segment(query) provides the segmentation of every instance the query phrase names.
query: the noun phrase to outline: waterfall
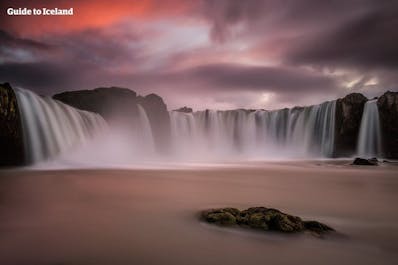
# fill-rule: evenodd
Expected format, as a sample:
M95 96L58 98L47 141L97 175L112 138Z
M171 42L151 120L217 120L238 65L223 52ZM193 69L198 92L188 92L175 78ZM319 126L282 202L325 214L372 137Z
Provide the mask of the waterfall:
M357 153L359 156L370 157L376 157L381 155L381 133L377 100L370 100L365 103L364 109L362 117L357 148Z
M251 158L255 159L274 158L289 158L332 157L334 153L334 140L336 101L330 101L318 105L270 111L262 110L249 110L241 109L224 111L208 110L191 113L170 111L171 132L170 147L171 154L182 159L218 159L223 160L233 158ZM87 145L85 150L79 153L83 160L87 157L95 158L102 163L122 161L126 163L140 161L155 158L155 141L150 121L145 110L141 105L137 104L137 115L122 122L118 119L111 123L110 128L100 115L85 111L79 110L50 98L41 97L27 90L17 89L16 93L21 115L27 161L33 163L62 154L76 146L84 144L107 127L109 133ZM365 109L364 120L369 114L368 105ZM368 128L369 120L363 121L362 126Z
M185 157L194 153L200 156L227 156L272 157L279 156L306 157L311 156L332 157L334 153L335 123L336 101L330 101L318 105L300 108L286 109L272 111L258 110L252 111L242 109L226 111L219 111L209 110L192 113L183 113L174 111L170 113L171 120L173 151Z
M150 123L149 119L144 109L141 105L137 104L138 110L138 122L139 126L135 126L136 132L137 133L136 138L139 139L140 143L141 143L141 147L145 147L146 151L146 152L153 153L155 149L155 147L154 140Z
M107 127L106 123L100 115L76 109L60 102L47 97L41 97L28 90L20 89L15 89L15 91L21 116L24 139L26 157L27 163L34 163L57 155L65 152L72 147L77 145L84 144L98 132Z

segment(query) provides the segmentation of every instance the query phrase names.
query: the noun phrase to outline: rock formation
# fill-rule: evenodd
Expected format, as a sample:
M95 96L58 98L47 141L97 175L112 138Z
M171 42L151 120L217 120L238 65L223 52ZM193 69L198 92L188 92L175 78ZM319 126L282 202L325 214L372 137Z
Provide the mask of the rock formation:
M327 232L334 231L334 229L326 225L316 221L304 221L299 217L284 213L276 209L263 207L253 207L242 211L235 208L225 208L205 210L201 213L201 217L207 222L225 226L240 225L238 226L247 227L264 231L275 231L287 233L293 233L305 231L310 231L318 235L320 235Z
M385 158L398 158L398 92L392 92L388 91L380 97L378 99L377 103L378 107L381 126L382 133L383 151Z
M175 111L185 113L192 113L193 111L193 109L186 106L182 107L178 109L173 110Z
M129 120L137 114L137 94L130 89L117 87L103 87L90 90L83 90L64 92L53 96L53 98L76 108L97 113L104 117L108 121Z
M138 104L142 106L147 115L157 150L164 153L169 150L168 146L171 138L170 118L166 105L161 97L155 94L151 94L144 97L138 95L130 89L117 87L102 87L91 90L64 92L53 96L53 98L76 108L98 113L110 123L117 122L131 126L136 126L135 119L139 115ZM2 150L0 154L0 165L22 165L25 160L21 119L19 112L16 96L9 83L0 85L0 142ZM358 137L364 106L367 101L366 97L358 93L352 93L336 101L334 153L334 157L347 157L355 154L358 141ZM387 92L378 99L377 104L379 112L383 146L383 153L385 158L398 158L398 92ZM191 113L192 109L187 106L174 111ZM209 119L209 110L205 110L205 120ZM297 107L290 111L302 109ZM240 140L236 136L236 143ZM244 110L249 112L254 110ZM290 110L286 109L286 113Z
M22 165L24 162L24 150L22 128L20 116L16 97L14 91L8 83L3 83L5 84L0 84L0 148L1 146L0 155L0 166L13 166Z
M144 97L139 97L138 103L144 108L148 116L151 126L156 145L159 151L163 153L168 149L168 145L170 142L170 119L169 114L167 109L167 105L166 105L161 97L155 94L150 94Z
M362 158L356 157L358 158L355 158L352 164L353 165L359 165L372 166L376 166L380 163L379 162L377 158L372 158L368 159Z
M156 146L160 151L164 151L166 146L169 141L170 125L170 120L166 105L163 101L162 98L155 94L150 94L144 97L137 96L136 92L126 88L114 87L104 87L91 90L84 90L65 92L54 95L53 98L60 101L77 108L98 113L104 117L109 122L118 122L121 124L134 126L134 117L138 116L137 104L140 104L145 110L150 122Z
M358 138L359 131L365 102L368 100L366 97L359 93L353 93L348 95L343 98L338 99L336 103L336 111L335 134L335 157L347 156L355 155Z

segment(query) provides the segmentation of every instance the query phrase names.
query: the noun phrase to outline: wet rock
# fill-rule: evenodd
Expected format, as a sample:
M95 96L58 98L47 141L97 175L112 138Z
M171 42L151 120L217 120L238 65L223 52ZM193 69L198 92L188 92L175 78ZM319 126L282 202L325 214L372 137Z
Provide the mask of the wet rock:
M378 165L378 161L377 158L372 158L368 159L362 158L356 157L358 158L355 158L352 164L353 165L361 165L376 166Z
M130 120L137 115L137 93L127 88L115 87L101 87L90 90L86 90L68 91L54 95L53 98L76 108L100 114L105 119L109 122L113 122L117 121L124 122Z
M138 104L143 107L148 117L154 138L156 147L162 151L167 149L167 145L170 141L170 120L166 105L161 97L155 94L150 94L144 97L138 95L133 91L127 88L113 87L101 87L91 90L83 90L64 92L53 96L53 98L76 108L98 113L102 116L110 123L115 123L130 128L134 128L139 114L138 109Z
M24 154L23 135L20 115L16 96L12 88L9 83L0 84L0 166L16 166L25 164Z
M299 217L284 213L276 209L263 207L253 207L242 211L235 208L223 208L206 210L202 212L202 217L206 222L222 225L237 225L265 231L275 231L287 233L293 233L305 231L310 231L317 234L322 234L326 232L334 231L334 229L326 225L316 221L304 221Z
M390 158L397 159L398 157L398 92L392 92L388 91L380 97L379 97L377 102L379 113L381 129L382 130L383 150L384 155L386 158Z
M364 105L368 99L360 93L352 93L342 98L338 99L336 103L335 131L335 155L333 155L337 157L346 156L350 156L356 153L356 149L357 143Z
M271 220L272 224L271 228L272 227L276 228L274 230L285 232L299 232L304 230L304 226L302 221L301 218L286 214L280 213L276 215Z
M232 225L236 224L236 217L238 214L239 210L232 208L226 208L222 209L216 209L202 212L202 216L206 221L210 223L214 223L222 225Z
M184 107L177 109L173 110L175 111L185 113L192 113L193 111L193 109L185 106Z
M334 229L328 226L317 221L304 221L303 223L305 229L319 234L328 231L334 231Z
M149 120L154 138L156 146L159 152L164 153L169 149L170 140L171 136L170 133L171 129L170 124L170 118L168 110L166 105L161 97L155 94L150 94L144 97L139 97L138 103L144 108Z

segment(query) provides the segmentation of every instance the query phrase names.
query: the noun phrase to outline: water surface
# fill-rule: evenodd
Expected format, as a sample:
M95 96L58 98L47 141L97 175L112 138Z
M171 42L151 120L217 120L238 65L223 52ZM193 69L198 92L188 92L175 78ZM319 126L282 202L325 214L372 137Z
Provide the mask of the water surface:
M44 264L113 264L334 264L395 264L398 259L398 212L396 206L398 199L398 166L386 165L378 167L351 167L344 162L310 161L265 162L233 164L213 166L197 166L162 169L142 169L38 170L20 169L0 171L0 264ZM336 228L340 233L321 239L305 234L296 236L271 233L257 233L249 230L218 227L199 222L196 213L204 208L232 206L242 209L253 206L270 206L309 219L315 219Z

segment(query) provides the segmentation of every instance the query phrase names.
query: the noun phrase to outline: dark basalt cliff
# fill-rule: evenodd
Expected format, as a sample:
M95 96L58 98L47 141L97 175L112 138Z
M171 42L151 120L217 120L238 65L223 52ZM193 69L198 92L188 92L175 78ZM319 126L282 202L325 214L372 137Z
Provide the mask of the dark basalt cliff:
M137 111L137 94L133 91L126 88L114 87L103 87L90 90L83 90L64 92L53 96L53 98L76 108L84 110L98 113L108 121L113 120L111 121L131 119L132 115L136 115Z
M138 104L142 106L145 110L149 119L153 134L156 146L161 152L165 150L170 136L170 120L166 105L161 97L155 94L150 94L144 97L137 96L136 92L126 88L114 87L103 87L90 90L84 90L65 92L54 95L53 98L60 101L77 108L98 113L102 116L109 122L120 122L121 124L134 126L134 120L138 115Z
M368 99L360 93L353 93L337 100L336 105L335 135L335 157L350 156L355 154L361 122L364 105Z
M193 111L193 109L185 106L178 109L176 109L173 111L184 113L192 113Z
M386 158L398 158L398 92L392 92L388 91L380 97L379 97L377 102L379 111L380 122L381 126L383 143L383 153Z
M167 109L167 105L166 105L161 97L155 94L150 94L144 97L139 97L138 103L144 108L148 116L151 126L154 138L155 138L156 145L159 151L163 153L168 149L168 145L170 142L170 120L169 113Z
M15 166L24 164L24 150L22 129L21 120L18 107L16 96L13 90L9 84L5 83L6 84L0 84L0 149L1 147L0 156L0 166Z

